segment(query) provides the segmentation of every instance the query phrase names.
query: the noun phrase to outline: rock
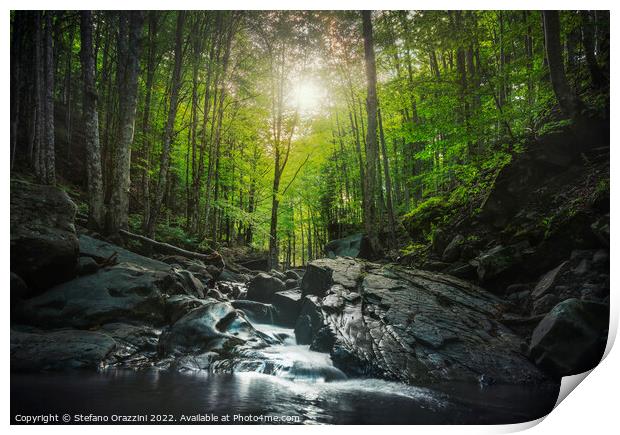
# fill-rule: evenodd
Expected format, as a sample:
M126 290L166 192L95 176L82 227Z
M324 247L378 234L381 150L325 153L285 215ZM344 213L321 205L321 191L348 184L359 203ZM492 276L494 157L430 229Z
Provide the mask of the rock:
M521 283L514 283L516 284L512 284L507 287L505 292L508 296L515 293L519 293L527 291L528 293L531 289L531 287L529 284Z
M68 330L46 331L37 330L23 331L11 329L10 336L11 346L11 371L43 371L85 368L96 370L101 366L102 362L116 347L116 342L109 335L98 332L77 330Z
M275 293L272 298L272 302L277 312L277 316L278 322L288 326L294 326L301 308L301 292L298 288L297 290L287 290Z
M518 267L528 253L531 253L529 243L525 241L513 245L505 246L499 245L483 253L472 261L472 265L477 266L477 272L480 282L487 282L511 271Z
M158 271L167 272L172 269L169 265L163 262L146 257L110 243L82 234L79 237L79 249L81 256L90 257L96 259L101 262L116 254L117 263L129 263L138 265L144 268Z
M555 306L541 321L533 332L530 344L530 354L535 363L547 370L557 377L573 375L589 370L596 366L602 357L606 345L609 322L609 306L601 303L581 301L574 299L568 299Z
M170 288L175 290L167 290L171 293L176 294L185 294L201 298L205 298L205 288L201 281L196 278L189 270L174 270L173 272L175 276L170 275L168 279L170 282Z
M105 362L106 366L111 367L137 369L146 369L152 367L157 356L157 348L161 332L159 329L150 327L145 325L138 325L122 323L111 323L102 326L101 331L113 338L116 343L116 347L113 352L106 357Z
M424 261L422 267L424 270L433 271L442 271L447 269L451 267L451 264L443 261L435 260L431 258Z
M442 257L442 261L449 263L453 262L459 259L461 252L461 248L465 241L465 237L459 234L457 234L448 245L443 252Z
M71 279L74 275L77 262L79 247L74 225L76 207L65 192L53 186L38 185L11 179L10 212L10 270L22 277L29 287L35 291L40 292L58 283Z
M245 291L245 287L240 283L225 281L220 281L216 283L214 288L218 290L221 294L225 295L230 299L239 299L242 291Z
M80 277L52 288L43 294L26 301L23 306L23 317L31 324L46 327L55 327L70 326L78 328L88 328L115 321L129 321L138 320L156 324L164 322L164 300L162 291L169 276L161 272L156 272L130 264L124 264L101 270L97 273Z
M244 283L248 281L248 280L245 275L233 272L227 269L224 269L221 273L218 278L219 281L227 281L231 282Z
M192 310L207 303L207 300L203 299L199 299L193 296L182 294L178 294L176 295L172 295L165 299L165 315L167 322L172 324Z
M591 226L592 231L600 241L603 245L609 248L610 244L610 215L606 214L595 221Z
M300 313L297 319L294 330L297 343L303 345L311 345L316 335L321 328L325 327L324 318L320 305L320 301L318 297L314 296L306 296L302 301Z
M23 279L11 271L10 276L10 297L11 305L13 305L24 299L28 298L32 294Z
M225 352L232 346L252 342L259 345L264 343L263 339L245 317L242 312L235 309L230 303L218 302L211 302L189 312L170 327L163 331L159 341L159 352L163 355L210 352Z
M476 281L477 275L476 268L469 263L457 262L450 265L444 269L440 269L444 273L463 279L470 281Z
M567 266L568 262L564 262L560 264L560 265L543 275L539 281L536 285L532 293L532 298L539 298L551 289L557 283L556 281L558 277L566 266Z
M431 244L432 252L436 254L437 256L441 256L451 240L446 232L440 228L436 228L432 235Z
M359 233L344 238L332 240L325 245L324 250L328 258L345 257L358 257L362 246L363 234Z
M285 273L286 280L287 279L295 280L296 281L300 279L300 277L298 273L293 270L287 270Z
M285 275L285 274L274 269L273 269L268 273L272 276L277 278L282 281L284 281L287 279Z
M276 308L272 305L248 300L235 300L230 303L235 308L241 310L246 314L248 318L257 323L264 323L273 324L277 316Z
M355 287L361 275L361 263L355 260L342 258L343 259L322 259L316 260L308 264L306 272L303 277L301 286L302 290L302 296L313 295L323 297L331 285L335 283L343 285L345 287Z
M284 283L279 279L264 273L260 273L251 279L248 285L247 295L247 299L266 303L270 303L274 293L285 289Z
M510 384L539 383L547 377L520 353L522 340L496 320L506 308L500 299L481 289L451 276L409 269L393 265L385 266L340 258L333 260L319 260L309 263L304 282L322 282L324 286L317 286L312 294L304 298L295 329L297 341L325 351L331 346L330 354L335 366L348 374L380 377L410 383L441 381L469 381L477 383L482 375L501 383ZM331 274L331 281L323 282Z
M77 275L86 275L90 274L95 273L100 269L97 263L93 258L81 256L78 260L77 268L76 269Z
M287 279L285 282L285 288L288 289L292 289L298 286L298 280L291 279Z
M533 315L544 314L548 313L558 302L558 297L553 294L547 294L534 301L533 306L532 313Z

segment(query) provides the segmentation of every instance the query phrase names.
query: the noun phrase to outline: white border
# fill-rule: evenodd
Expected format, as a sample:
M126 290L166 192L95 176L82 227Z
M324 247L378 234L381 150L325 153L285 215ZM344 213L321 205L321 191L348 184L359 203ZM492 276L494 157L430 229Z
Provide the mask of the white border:
M178 0L173 2L158 0L135 0L79 1L75 0L57 1L20 1L10 0L6 2L4 19L0 21L2 42L3 78L4 85L1 90L4 103L2 120L5 150L1 155L6 182L0 188L0 199L5 225L9 222L10 191L9 186L9 156L8 149L10 98L9 39L9 9L242 9L525 9L611 9L612 29L611 33L612 67L611 93L613 102L618 90L618 79L613 75L616 57L619 53L616 35L614 1L533 1L529 0L473 1L418 0L414 1L390 0L375 1L361 0L324 0L302 1L266 0L230 0L219 2ZM548 417L535 422L502 426L389 426L389 432L458 433L506 433L519 431L532 427L531 433L560 432L564 434L605 433L615 432L618 427L618 412L615 400L618 386L619 352L615 351L608 355L574 394L570 394ZM319 432L335 430L339 432L371 433L386 430L376 426L326 426L307 428L275 426L229 427L217 426L182 427L183 431L200 432L270 434L302 431ZM9 367L9 329L7 324L3 330L3 357L0 361L0 370L4 395L0 400L8 425L10 404L9 391L10 378ZM5 323L9 322L10 315L8 302L9 250L9 228L5 227L0 242L0 258L5 279L4 297ZM90 433L106 433L113 432L132 433L145 430L151 433L168 433L182 429L177 427L151 426L146 428L127 426L112 428L108 426L91 426L86 430ZM618 309L616 285L619 281L616 274L611 275L611 315L609 351L617 330L618 320ZM612 168L618 167L616 155L618 118L612 102L611 160ZM44 428L52 433L83 433L84 427L55 426ZM611 259L613 272L617 264L617 248L620 237L613 230L612 235ZM12 426L10 430L20 433L41 433L42 427L22 427ZM617 196L612 192L612 227L616 228L618 207ZM574 383L575 377L565 380L565 384Z

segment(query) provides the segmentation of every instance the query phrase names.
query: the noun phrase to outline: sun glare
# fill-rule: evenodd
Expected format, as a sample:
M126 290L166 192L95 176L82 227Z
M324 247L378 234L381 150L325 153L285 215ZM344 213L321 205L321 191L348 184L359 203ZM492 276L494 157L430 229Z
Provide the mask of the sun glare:
M293 89L292 104L302 116L310 116L316 114L322 107L324 96L324 91L314 80L301 78L295 85Z

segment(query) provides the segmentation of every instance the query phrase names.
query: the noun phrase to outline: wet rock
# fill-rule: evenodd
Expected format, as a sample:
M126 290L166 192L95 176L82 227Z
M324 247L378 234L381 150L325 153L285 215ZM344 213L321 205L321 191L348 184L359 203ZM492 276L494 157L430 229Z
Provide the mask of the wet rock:
M285 289L285 285L279 278L271 276L265 273L260 273L251 279L248 285L247 295L247 299L266 303L270 303L274 293Z
M535 315L548 313L558 302L558 297L553 294L546 294L539 298L533 302L532 314Z
M149 269L130 263L121 263L113 267L101 269L95 274L82 276L54 287L40 295L25 301L22 307L22 316L28 324L46 327L57 327L70 326L78 328L88 328L111 322L137 321L155 324L165 323L165 294L192 293L183 287L184 283L178 280L178 275Z
M86 275L98 272L99 267L97 263L93 258L89 257L79 257L77 267L76 269L77 275Z
M325 326L323 313L321 309L319 297L314 296L305 296L302 301L300 313L297 319L294 330L297 343L304 345L311 345L314 339L319 330Z
M221 273L218 278L221 281L227 281L231 282L244 283L248 281L248 279L245 275L238 273L233 272L227 269L224 269Z
M108 335L113 338L116 343L115 349L106 358L104 362L105 366L122 368L141 369L152 367L157 356L157 347L161 330L144 325L138 325L122 323L111 323L102 326L99 331Z
M204 299L200 299L193 296L180 294L170 296L165 299L165 316L168 323L173 323L185 315L190 311L207 303L208 301Z
M291 279L287 279L285 282L285 285L286 289L292 289L298 286L298 280Z
M79 237L79 250L81 256L90 257L97 260L98 262L102 262L116 255L117 263L129 263L141 266L142 268L158 271L167 272L171 270L171 266L163 262L146 257L110 243L86 235L82 234Z
M257 323L267 323L271 324L274 323L277 316L276 308L270 304L266 304L254 301L246 300L235 300L230 303L235 308L241 310L246 314L248 318Z
M501 300L479 288L451 276L403 268L395 265L383 266L358 261L355 267L347 258L309 263L305 279L314 280L313 273L332 277L324 294L320 291L304 298L295 331L298 344L306 343L325 351L333 341L330 353L336 367L352 375L369 375L408 382L424 382L456 380L477 382L483 374L499 383L536 383L545 379L545 375L530 363L521 352L522 340L496 320L505 309Z
M296 271L292 270L288 270L285 272L285 276L287 280L294 280L296 281L300 279L300 276Z
M514 293L520 293L526 291L530 292L531 288L532 287L528 284L522 283L516 283L508 286L507 287L505 292L508 296Z
M297 289L298 290L288 290L275 293L272 298L273 305L276 309L278 322L288 326L294 326L301 309L301 291Z
M596 366L602 357L606 345L609 322L609 306L601 303L581 301L576 299L568 299L555 306L541 321L533 332L530 344L530 354L535 363L544 368L557 377L577 374L591 369Z
M168 292L172 294L185 294L201 298L205 298L205 289L203 283L198 279L188 270L173 270L174 276L171 274L168 279L169 283L169 288Z
M443 252L442 257L442 261L450 263L455 261L459 259L461 252L461 248L465 241L465 237L459 234L457 234L448 245Z
M278 271L274 269L273 269L268 273L272 276L277 278L282 281L284 281L287 279L284 273Z
M32 184L24 181L11 180L10 211L10 270L21 276L33 291L40 292L54 285L74 277L78 256L79 247L74 225L76 207L65 192L56 187Z
M11 371L50 371L83 368L94 369L99 368L102 362L116 347L116 342L109 335L98 332L78 330L67 330L45 331L33 329L28 331L11 329L10 335Z
M258 333L245 317L242 312L235 309L230 303L216 302L211 302L193 310L178 320L170 327L163 331L159 341L159 351L161 355L195 353L200 353L211 351L222 353L229 351L232 346L253 342L257 344L264 344L263 340Z
M315 295L321 297L325 296L326 291L334 284L339 284L350 289L356 287L361 276L362 268L361 263L352 259L340 258L338 259L322 259L316 260L308 264L306 272L302 280L302 296Z

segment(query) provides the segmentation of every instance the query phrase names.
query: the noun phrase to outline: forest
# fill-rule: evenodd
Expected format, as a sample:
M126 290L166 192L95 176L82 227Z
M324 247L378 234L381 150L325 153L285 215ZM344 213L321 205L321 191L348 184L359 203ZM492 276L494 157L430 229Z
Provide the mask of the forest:
M118 415L165 416L142 423L221 423L223 416L236 412L236 423L405 424L490 424L526 422L547 415L556 404L562 378L595 368L607 345L610 293L610 11L598 10L425 10L299 11L278 10L106 11L18 10L10 12L11 417L14 424L32 423L23 416L65 414L64 422L110 423Z
M270 264L300 265L320 256L325 242L364 229L377 253L397 253L403 246L402 216L436 202L462 204L479 195L527 141L570 122L581 113L607 108L609 55L608 14L599 12L471 11L384 11L371 16L357 12L221 11L183 12L14 12L12 18L11 171L25 170L42 183L57 183L77 191L91 227L111 236L123 229L190 247L248 246L269 252Z

